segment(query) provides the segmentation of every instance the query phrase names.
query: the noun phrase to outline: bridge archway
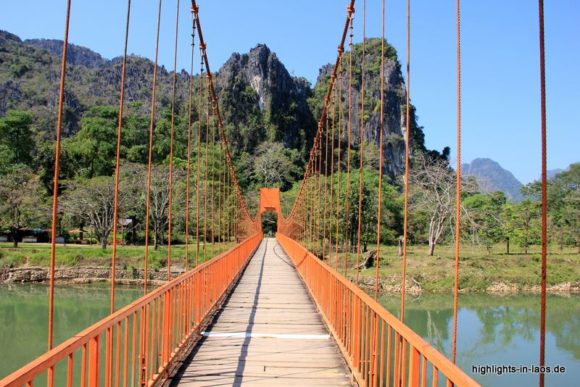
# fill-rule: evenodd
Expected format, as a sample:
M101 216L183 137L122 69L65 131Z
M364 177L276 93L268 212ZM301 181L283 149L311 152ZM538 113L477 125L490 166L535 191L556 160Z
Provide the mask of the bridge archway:
M260 188L260 202L258 214L258 223L263 232L263 220L262 218L265 213L274 213L276 216L276 230L279 231L282 219L282 216L280 200L280 188Z
M265 236L272 237L275 235L278 230L278 214L273 211L269 211L262 213L261 222L262 231Z

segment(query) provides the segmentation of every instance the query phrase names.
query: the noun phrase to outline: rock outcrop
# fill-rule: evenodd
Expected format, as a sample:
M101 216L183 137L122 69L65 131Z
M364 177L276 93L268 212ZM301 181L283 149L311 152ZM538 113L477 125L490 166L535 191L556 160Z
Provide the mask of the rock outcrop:
M71 44L70 43L67 53L67 63L73 65L79 65L91 68L97 68L106 64L107 62L101 55L87 48ZM63 43L61 40L45 39L29 39L24 41L26 45L45 50L58 57L62 56L62 49Z
M229 131L234 138L242 132L254 133L254 140L240 139L243 145L238 148L249 152L256 144L255 140L261 141L280 142L289 148L306 150L315 132L316 125L306 100L311 96L311 86L305 79L292 77L276 55L265 44L260 44L245 54L234 53L218 72L216 78L218 91L225 119L230 126Z
M108 281L110 278L110 268L106 267L60 267L55 270L55 279L60 283L87 283ZM49 269L45 267L21 267L17 268L0 268L0 284L40 282L47 282L50 280ZM117 281L121 283L137 283L143 281L143 270L134 268L132 269L124 269L118 268L116 272ZM151 269L148 273L148 279L158 284L165 282L167 278L167 274L165 270L157 271ZM172 276L175 277L183 273L182 269L175 267L172 271Z
M362 90L363 80L365 93L363 134L365 141L378 147L380 135L381 123L380 107L381 87L379 80L381 73L381 39L367 39L366 43L364 63L364 74L362 70L362 44L354 44L352 88L352 104L351 133L355 148L358 147L361 127ZM406 89L395 49L385 41L384 70L383 159L383 173L394 179L404 172L404 164L405 144L404 139L406 127ZM348 108L349 72L350 57L349 52L345 52L342 63L342 71L338 80L344 112ZM314 92L315 95L325 95L334 66L326 65L321 68ZM422 128L418 128L412 108L411 121L411 147L425 151ZM341 141L346 144L347 128L348 119L345 119L342 129ZM365 155L371 165L378 162L376 155L372 155L369 150ZM314 106L314 110L320 107Z
M316 85L313 89L307 79L292 76L273 52L265 44L259 44L245 54L234 53L214 76L227 134L236 157L245 152L248 159L252 157L260 144L280 142L288 149L296 150L303 161L308 156L317 128L317 122L324 99L332 66L322 66ZM41 138L49 139L54 127L54 119L58 97L58 87L61 41L38 39L24 41L9 32L0 31L0 117L12 108L32 112L34 124ZM72 136L79 130L81 120L90 108L96 106L117 106L121 68L120 58L109 60L86 48L70 44L69 67L65 99L66 105L63 132L65 136ZM383 138L384 174L394 179L404 170L405 86L395 49L386 43L384 71L385 87L384 93ZM380 132L380 73L381 39L367 39L364 70L365 102L364 139L370 144L378 144ZM148 114L154 63L145 58L130 56L128 60L126 86L127 113ZM353 147L356 152L360 127L362 78L361 65L361 44L354 45L352 112L352 129ZM171 106L172 74L161 65L158 74L158 115L164 114ZM177 76L177 111L184 117L187 108L189 75L182 70ZM422 128L417 126L412 108L411 123L411 145L416 149L424 149ZM339 88L342 92L343 108L347 103L348 78L347 74L349 54L345 52ZM368 146L365 152L367 164L378 168L378 146ZM343 121L341 142L346 143L346 120Z

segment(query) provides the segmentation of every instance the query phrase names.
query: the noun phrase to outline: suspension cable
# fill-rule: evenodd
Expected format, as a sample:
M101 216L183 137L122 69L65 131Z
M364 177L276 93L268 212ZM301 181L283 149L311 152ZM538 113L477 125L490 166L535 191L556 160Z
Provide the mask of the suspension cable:
M337 80L338 84L337 90L338 100L338 131L337 136L338 140L337 145L337 182L336 207L335 222L336 220L335 237L335 270L339 271L339 228L340 224L339 220L340 216L340 208L341 182L341 171L342 155L341 151L342 131L342 126L344 123L342 98L343 92L342 84L344 80L342 72L343 70L342 64L343 60L339 63L338 78Z
M400 319L404 323L405 311L406 275L407 263L407 250L408 228L409 193L409 175L410 165L409 161L410 155L410 119L410 53L410 0L407 0L407 60L406 73L407 77L406 106L406 120L405 143L405 162L404 195L404 215L403 238L403 254L402 267L401 290L401 306Z
M323 190L323 181L322 167L323 163L322 152L321 146L320 149L316 149L316 154L318 165L317 172L317 184L316 197L318 202L317 209L318 207L317 213L321 213L318 217L317 228L317 239L320 239L320 237L323 233L323 229L324 225L323 220L323 211L322 213L323 205L323 198L322 194ZM319 146L320 142L315 145Z
M220 254L222 246L221 244L222 240L221 220L222 212L221 214L222 206L222 178L223 176L221 166L218 161L218 204L217 208L218 212L217 219L218 217L218 246L217 244L218 250L218 255ZM223 154L223 144L218 140L220 147L220 154Z
M347 268L351 246L350 241L350 181L351 159L352 127L353 109L353 53L354 47L353 43L354 31L354 19L350 18L349 29L349 49L348 84L348 112L347 135L347 163L346 182L345 205L345 244L344 269L344 275L347 276ZM348 11L354 14L354 7Z
M170 137L169 171L168 194L168 223L167 262L167 280L171 280L171 269L172 247L172 225L173 189L174 157L174 140L175 118L176 100L177 78L177 66L179 26L180 0L177 1L175 37L174 56L174 70L172 84L172 107L171 114Z
M362 47L361 70L361 100L359 144L359 176L358 199L358 216L357 239L356 272L356 284L359 284L360 265L361 253L362 208L363 194L363 179L364 157L364 130L365 122L364 118L365 110L365 66L366 44L366 0L363 1L362 32Z
M324 240L324 231L326 226L324 216L325 212L324 205L324 176L323 174L325 169L321 166L324 162L322 146L325 136L320 136L320 147L318 159L318 197L317 195L318 203L318 207L322 213L318 217L318 227L319 227L317 236L319 242L322 235L322 240ZM326 119L323 125L325 129Z
M110 313L115 312L115 293L117 246L118 221L119 199L120 168L121 142L123 121L124 109L125 84L129 31L130 24L131 4L131 0L127 1L127 10L125 34L124 45L124 52L121 71L121 80L119 101L118 124L117 128L116 151L116 162L114 182L113 218L111 267L110 292Z
M192 23L192 31L190 72L188 82L188 118L187 141L186 190L185 213L185 247L184 270L187 271L189 264L189 251L190 205L190 197L191 193L190 186L191 164L191 152L193 117L193 101L194 71L195 34L195 23ZM192 17L195 18L195 17L192 10Z
M53 188L52 209L51 232L50 267L49 302L48 333L48 349L53 349L54 311L54 295L55 277L56 255L56 237L58 218L58 204L59 182L61 143L61 134L63 115L66 76L67 70L66 66L67 60L69 31L71 8L71 0L68 0L66 9L65 28L62 52L59 91L59 98L57 116L57 124L55 130L55 152L54 167ZM53 368L48 372L53 373ZM49 374L49 378L53 376Z
M540 68L541 110L541 156L542 160L541 171L541 199L542 203L541 218L541 305L540 328L540 368L543 369L545 362L545 346L546 324L546 294L547 272L547 150L546 97L545 62L544 21L544 4L543 0L539 0L539 34ZM540 387L544 387L544 374L542 371L539 376L539 383Z
M331 101L332 105L331 114L331 133L330 140L331 144L330 151L330 160L331 164L330 169L330 188L329 201L330 205L329 212L329 230L328 234L329 238L329 252L328 257L329 261L329 265L332 265L332 249L334 213L334 168L334 146L335 140L336 118L336 95L337 87L335 87L333 93L332 99Z
M306 193L307 201L307 205L309 209L307 212L309 214L308 218L309 232L308 238L309 237L310 247L312 246L315 235L315 223L314 208L315 210L314 201L315 199L313 182L316 183L316 178L309 177L307 181L307 189Z
M323 234L321 250L322 252L322 259L325 260L325 245L326 241L327 219L327 198L329 189L328 185L329 177L328 157L329 139L329 128L328 115L324 122L324 164L323 179L324 193L322 206L323 210Z
M210 107L209 100L206 100L206 104L205 117L206 121L205 134L205 157L204 162L205 166L204 171L204 229L203 238L204 242L203 247L203 259L205 262L207 255L207 245L208 227L207 223L208 213L208 207L207 203L208 199L208 181L209 177L208 172L209 169L208 164L209 157L208 150L209 139L210 125ZM209 81L206 76L205 82L207 83L206 87L208 91Z
M461 222L461 49L460 0L456 0L456 45L457 85L457 122L456 145L457 150L456 167L456 202L455 225L455 241L454 250L455 258L454 281L453 321L452 346L452 362L456 362L457 325L459 278L460 252Z
M231 186L231 177L227 168L225 172L226 174L226 191L227 205L226 228L226 240L228 244L231 242L232 230L232 225L233 213L232 209L233 209L231 202L232 191Z
M210 196L211 206L210 211L211 215L210 219L211 225L211 247L211 257L215 256L215 191L215 181L216 169L215 144L215 125L211 122L210 148L211 146L211 182L207 182L210 184ZM215 109L213 106L210 109L215 117Z
M310 209L312 213L312 220L314 231L312 239L313 246L319 242L322 232L322 205L321 201L322 183L321 175L322 167L322 152L317 149L315 153L315 159L310 171L307 171L307 197L310 190ZM317 148L319 143L314 143Z
M385 0L382 0L381 5L381 45L380 94L380 117L379 150L379 165L378 188L377 207L376 258L375 284L374 289L375 300L378 298L380 274L380 256L381 234L381 221L382 199L383 162L383 143L384 121L384 107L385 79L384 69L385 63L384 59L385 51Z
M208 93L210 97L210 101L214 106L220 138L224 145L225 150L224 154L227 167L230 171L235 189L237 199L240 206L246 222L250 223L255 228L257 228L257 219L252 218L250 214L245 200L242 193L240 185L235 173L235 169L224 128L224 124L219 107L216 90L215 89L212 78L212 74L207 56L206 45L204 41L199 14L198 15L199 9L195 0L191 0L192 8L197 16L195 21L197 28L200 42L201 54L203 57L208 79Z
M354 6L355 0L351 0L347 9L348 12L339 46L341 49L339 55L337 56L335 65L333 69L334 78L332 77L327 91L318 125L318 130L315 136L313 148L311 150L309 159L305 171L300 188L290 214L286 220L286 224L291 224L297 211L300 206L307 179L311 172L315 170L313 167L316 160L316 153L319 148L317 145L321 140L323 133L323 123L325 122L328 112L328 108L333 89L335 85L336 74L338 70L338 65L342 58L342 54L349 27L354 11Z
M145 233L144 266L144 293L147 294L148 280L148 268L149 246L150 221L151 201L151 188L153 156L152 152L156 111L156 98L157 82L158 64L159 42L162 7L162 0L159 0L158 6L157 27L156 38L155 57L153 73L151 102L150 113L149 138L148 149L148 165L146 195Z
M199 265L200 247L200 190L201 168L202 149L201 151L202 133L203 89L204 88L203 69L203 56L200 55L201 60L198 90L198 135L196 159L197 164L196 171L196 249L195 266ZM194 14L194 21L197 17L197 13L192 7L192 11Z

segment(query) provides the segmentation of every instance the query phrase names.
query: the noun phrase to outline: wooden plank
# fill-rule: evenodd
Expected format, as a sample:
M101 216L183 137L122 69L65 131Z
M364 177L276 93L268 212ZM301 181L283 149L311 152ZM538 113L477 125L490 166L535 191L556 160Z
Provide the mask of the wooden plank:
M351 385L350 373L334 341L330 335L289 259L283 252L275 239L270 238L263 241L232 294L193 352L192 358L185 364L181 371L171 382L171 386L270 385L331 386Z

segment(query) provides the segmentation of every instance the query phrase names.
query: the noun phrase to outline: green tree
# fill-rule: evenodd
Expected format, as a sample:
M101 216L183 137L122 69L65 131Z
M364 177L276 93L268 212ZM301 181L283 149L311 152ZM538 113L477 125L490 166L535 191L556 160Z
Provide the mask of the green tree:
M346 233L349 246L353 249L357 246L359 214L359 175L357 171L350 174L350 190L348 200L346 196L346 189L347 183L346 174L342 173L339 182L336 174L330 177L333 187L333 205L332 212L327 217L333 236L333 243L335 238L337 193L339 193L338 204L339 242L343 240ZM369 244L376 243L376 232L378 209L378 181L379 177L377 171L366 168L363 171L363 184L361 206L361 243L363 251L367 251ZM383 186L381 216L381 243L394 243L401 231L401 212L399 196L394 187L384 182ZM346 199L349 203L348 220L346 216ZM321 215L316 215L318 219Z
M48 195L52 195L53 191L54 167L55 147L55 143L45 143L39 145L36 151L36 164L38 169L37 171L40 183L44 188ZM63 192L62 191L64 181L74 178L77 173L78 167L78 161L67 147L61 148L59 178L59 193Z
M506 254L510 255L510 242L514 239L515 235L515 229L516 225L515 218L516 220L515 213L516 209L515 208L516 205L512 203L506 203L503 207L500 215L500 219L503 225L503 233L505 238L506 246Z
M435 248L448 228L447 224L455 219L456 195L456 181L455 172L450 168L446 157L448 151L444 150L442 154L432 151L427 154L421 153L416 153L413 162L410 180L410 205L411 219L418 219L421 224L415 227L420 230L424 230L429 244L428 256L433 256ZM465 179L460 182L463 195L467 196L477 191L472 179ZM466 214L466 207L462 204L461 213Z
M0 156L2 156L2 161L0 161L0 172L6 171L8 164L15 164L32 165L32 160L31 155L34 148L34 143L31 126L32 124L32 116L28 112L13 110L9 110L5 117L0 118Z
M111 107L95 107L85 114L81 122L81 129L73 138L65 142L65 152L69 152L76 165L75 166L78 175L84 178L90 178L98 176L111 176L115 166L116 142L116 131L118 116L118 110Z
M301 171L297 164L299 157L298 151L294 150L286 149L282 143L277 143L264 142L258 146L254 163L254 176L258 185L268 187L279 187L285 190L289 189Z
M48 212L44 202L42 193L39 183L38 178L29 167L20 165L13 168L13 170L0 178L0 228L4 229L11 237L13 241L14 247L18 247L22 232L24 228L37 227L46 225Z
M503 223L500 217L502 209L506 202L505 196L501 191L488 194L480 193L468 196L463 201L463 205L466 209L468 214L467 219L471 229L474 241L478 243L482 243L490 254L492 246L500 241L504 235Z
M15 154L13 150L9 146L4 144L0 144L0 176L5 174L9 172L12 167L15 158Z
M158 250L160 245L163 245L166 235L166 231L168 227L169 199L169 168L165 165L154 165L152 169L150 199L150 233L153 237L154 249ZM122 170L126 182L127 190L134 193L134 200L130 203L126 203L125 209L140 219L144 224L146 200L146 195L147 167L140 164L126 164ZM184 179L184 171L180 169L174 169L174 181L172 203L173 225L183 226L184 220L184 185L177 183Z
M539 220L540 216L540 207L539 202L526 199L514 206L514 210L512 215L513 231L513 235L516 242L524 249L524 253L527 254L531 245L539 243L540 231L540 224Z
M371 190L365 185L363 185L362 190L361 209L360 213L361 229L361 251L366 252L368 249L368 245L372 238L376 239L374 232L376 225L376 209L374 203L376 202L371 195ZM359 194L358 189L350 191L349 203L350 201L349 222L351 226L349 230L349 238L350 246L356 248L358 242L359 204Z
M412 213L411 217L427 218L427 237L429 245L428 255L433 256L435 248L446 229L446 225L453 215L452 213L455 206L455 179L453 173L449 168L447 162L441 160L418 155L415 159L414 167L411 175L410 208Z
M139 163L147 163L148 158L149 122L149 117L136 113L130 113L124 118L124 122L122 136L122 154L124 158L130 162Z
M107 176L100 176L90 179L78 179L71 182L61 201L61 206L65 215L76 219L92 228L94 233L102 248L106 249L109 237L113 228L114 194L114 178ZM132 196L133 191L124 186L119 189L119 206L120 214L122 214L126 207L134 205L136 198Z
M168 157L170 152L171 138L171 109L166 109L161 112L161 117L157 122L155 127L154 136L153 153L154 159L158 162L164 162ZM186 158L187 130L180 118L176 113L174 124L174 137L173 150L175 158Z
M568 170L557 175L553 180L550 191L548 192L551 206L550 215L555 226L555 230L560 248L564 245L575 245L580 253L580 163L576 163L571 165Z
M574 245L580 249L580 163L571 164L569 169L556 175L547 182L547 195L549 230L549 237L557 243L561 249L565 245ZM539 180L522 187L522 193L531 201L539 201L541 196L541 184Z

